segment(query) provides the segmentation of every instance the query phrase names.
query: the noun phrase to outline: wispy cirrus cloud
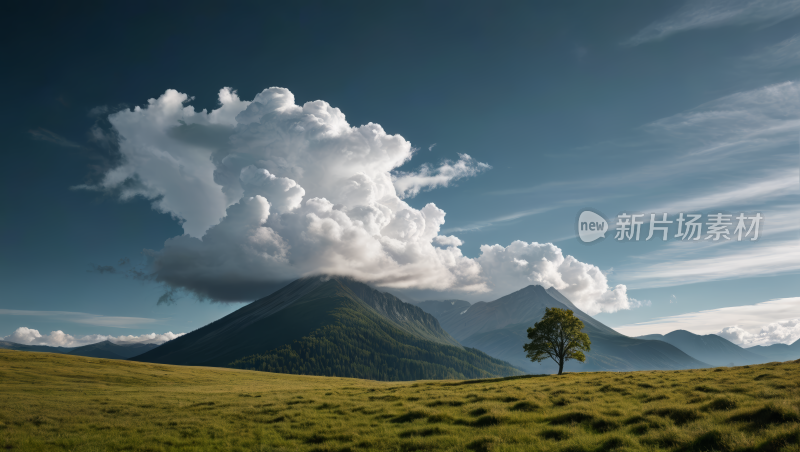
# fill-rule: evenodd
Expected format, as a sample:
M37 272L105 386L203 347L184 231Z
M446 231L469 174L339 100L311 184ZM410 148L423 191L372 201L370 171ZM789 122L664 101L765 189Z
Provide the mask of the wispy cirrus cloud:
M694 197L681 197L681 199L672 201L650 210L655 213L662 212L674 213L681 212L695 212L709 209L736 206L749 205L753 203L757 203L763 206L766 202L782 197L794 195L800 195L800 168L789 168L771 171L751 180L730 182L711 193Z
M50 142L50 143L65 147L76 148L80 148L82 146L59 135L54 132L43 128L38 128L27 131L34 140Z
M764 68L775 68L775 69L792 67L800 65L800 36L799 34L762 49L742 59L749 66L754 66Z
M525 210L511 213L486 220L483 220L467 224L463 226L443 229L441 233L447 233L469 231L474 231L483 229L523 218L540 214L556 209L559 206L551 206Z
M9 309L0 309L0 315L45 317L73 323L85 324L97 326L124 328L133 328L138 326L152 324L161 322L157 319L136 317L108 316L80 312L60 311L13 310Z
M477 161L467 154L459 154L459 158L456 162L446 160L439 166L424 165L416 172L397 172L393 177L393 181L400 197L405 198L413 197L425 190L441 187L446 187L456 180L474 176L491 168L488 164ZM433 149L434 143L429 150Z
M798 130L800 130L800 82L791 81L728 95L686 111L643 125L638 132L627 138L598 146L595 152L609 152L613 149L627 149L631 154L631 160L638 154L646 152L648 156L641 165L634 165L594 177L542 183L538 185L493 191L488 194L503 196L537 193L560 193L564 199L580 195L588 190L604 192L609 198L630 195L630 186L637 186L637 194L647 190L660 191L666 187L672 192L682 191L677 181L693 181L700 175L713 182L730 180L729 185L739 184L742 177L748 182L763 180L762 189L779 191L783 189L768 181L777 175L780 180L779 184L786 184L786 174L797 167Z
M789 334L763 334L765 330L776 330L773 324L783 323L785 327L795 327L786 322L797 318L800 313L800 297L791 297L771 300L755 304L714 309L658 318L650 321L620 326L613 328L623 334L630 336L639 336L649 334L664 334L677 330L686 330L696 334L719 334L725 337L724 330L732 334L731 326L746 332L741 337L753 337L760 336L762 340L746 342L739 341L745 345L768 345L772 343L790 343L800 338L800 328L796 337Z
M709 247L722 248L710 257L694 258L679 258L665 259L664 253L660 254L662 261L643 266L641 262L617 270L616 279L626 282L629 287L636 289L666 287L710 281L749 277L766 276L787 273L800 273L800 242L796 239L770 241L759 244L747 241L741 242L705 242L706 247L695 250L711 254ZM685 249L691 247L695 243L679 243Z
M623 42L623 45L634 46L653 41L661 40L678 33L696 29L702 29L733 25L756 24L760 23L769 25L780 22L800 14L800 3L792 0L695 0L687 2L674 13L647 26L635 35Z

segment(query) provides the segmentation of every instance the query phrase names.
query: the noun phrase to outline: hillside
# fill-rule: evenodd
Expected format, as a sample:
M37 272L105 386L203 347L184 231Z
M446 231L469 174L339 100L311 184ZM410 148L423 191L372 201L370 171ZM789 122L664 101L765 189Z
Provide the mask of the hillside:
M443 328L464 345L478 349L496 358L504 360L530 373L552 373L557 371L556 363L545 361L539 364L533 363L526 357L522 347L528 341L527 329L541 319L548 307L571 309L577 317L584 322L584 330L593 342L586 363L568 362L564 368L568 371L596 371L673 370L708 367L708 365L688 355L672 345L662 342L630 338L616 332L579 309L555 289L533 285L491 302L480 302L470 305L465 301L454 300L421 302L417 305L438 318Z
M699 335L683 330L676 330L665 335L655 334L637 337L640 339L664 341L676 347L694 358L715 366L743 365L764 363L770 360L737 345L715 334Z
M0 448L7 450L140 450L391 451L605 451L609 450L698 451L796 451L800 445L800 396L797 390L800 379L800 363L790 363L670 372L587 373L485 380L393 382L252 372L233 369L174 366L40 353L0 350Z
M429 378L471 378L516 375L522 372L505 363L475 350L463 348L441 329L436 319L418 308L348 279L319 277L298 280L270 296L255 302L215 322L134 358L138 361L188 365L225 366L277 372L333 376L344 376L385 380L403 380ZM355 288L367 301L358 296L351 288Z

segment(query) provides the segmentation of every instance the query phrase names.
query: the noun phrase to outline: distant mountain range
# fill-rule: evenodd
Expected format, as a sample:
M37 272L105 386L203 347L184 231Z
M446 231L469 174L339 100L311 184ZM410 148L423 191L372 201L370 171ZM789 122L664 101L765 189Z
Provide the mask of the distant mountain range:
M54 353L100 358L117 359L128 359L158 347L158 344L128 343L121 342L114 343L107 340L105 341L79 347L58 347L35 345L27 345L4 341L0 341L0 349L5 349Z
M528 341L527 330L543 317L546 308L571 309L582 322L592 342L585 364L571 361L565 367L566 371L607 371L672 370L720 366L753 364L800 359L800 342L743 348L717 335L698 335L682 330L633 338L622 335L582 311L555 289L532 285L491 302L470 303L462 300L428 301L411 304L349 278L320 276L301 279L206 326L161 345L106 341L75 348L26 345L0 341L0 348L169 364L230 367L286 373L364 378L381 380L462 379L517 375L523 373L555 373L558 367L553 362L531 363L521 346Z
M584 322L584 330L593 342L585 363L569 361L565 367L565 371L625 371L659 369L671 370L710 367L666 342L630 338L616 332L582 311L554 288L545 289L541 286L532 285L492 302L480 302L472 304L461 300L431 301L419 302L418 306L438 319L444 329L465 346L475 348L531 373L552 373L558 370L554 362L532 363L525 355L523 344L528 342L527 329L541 319L548 307L572 310L578 318Z
M639 339L658 340L668 342L694 357L716 366L728 366L733 365L737 366L751 364L760 364L777 361L781 362L800 359L800 340L796 341L790 345L784 344L775 344L768 346L755 346L745 349L719 336L712 334L702 336L683 330L677 330L665 335L656 334L640 336Z
M507 363L476 350L463 347L441 327L435 318L421 309L349 278L335 277L311 277L297 280L269 296L254 302L204 327L168 342L133 359L137 361L184 365L223 366L274 372L376 379L380 380L463 379L518 375L524 373Z
M36 345L30 345L20 344L8 341L0 341L0 349L17 350L21 351L44 352L53 353L66 354L74 348L68 347L59 347Z
M159 346L158 344L132 343L114 343L107 340L102 342L79 347L72 350L67 354L73 355L99 358L116 359L129 359L153 349Z
M717 366L758 364L770 361L759 354L753 353L751 349L744 349L721 337L713 334L699 335L683 330L677 330L665 335L654 334L637 337L641 339L665 341L697 359L712 365Z
M765 362L781 361L780 362L800 359L800 339L789 345L785 344L775 344L768 346L756 346L746 349L766 358Z

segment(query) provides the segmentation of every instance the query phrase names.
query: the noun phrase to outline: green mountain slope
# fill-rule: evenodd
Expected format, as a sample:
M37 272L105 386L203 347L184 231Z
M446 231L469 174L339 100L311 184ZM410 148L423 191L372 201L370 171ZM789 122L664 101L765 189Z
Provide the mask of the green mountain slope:
M683 330L676 330L665 335L655 334L637 337L639 339L663 341L673 345L692 357L712 365L717 366L758 364L768 362L769 360L749 350L744 349L721 337L713 334L699 335Z
M584 322L584 330L592 341L591 350L587 355L587 363L567 362L566 371L623 371L665 369L672 370L707 367L708 365L693 358L672 345L662 342L630 338L620 334L580 310L555 289L545 289L540 286L529 286L492 302L481 302L471 305L464 301L453 300L420 302L419 306L438 318L443 327L465 346L475 348L531 373L551 373L558 370L553 362L532 363L525 355L522 347L527 341L527 329L541 319L547 307L554 307L573 310L576 316Z
M402 302L387 294L382 294L354 281L342 278L306 278L294 282L272 295L249 305L215 322L134 358L139 361L173 364L223 366L278 372L393 380L455 378L475 378L516 375L522 373L508 364L477 351L450 344L455 341L442 330L435 318L413 306L405 307ZM355 287L368 301L362 300L351 287Z
M367 305L346 287L331 284L316 291L296 306L289 307L283 311L288 316L295 318L297 308L325 311L331 322L306 337L265 353L242 358L232 363L232 367L254 370L287 373L365 378L381 380L458 379L516 375L522 373L507 364L475 350L435 343L399 328L374 310L366 309Z

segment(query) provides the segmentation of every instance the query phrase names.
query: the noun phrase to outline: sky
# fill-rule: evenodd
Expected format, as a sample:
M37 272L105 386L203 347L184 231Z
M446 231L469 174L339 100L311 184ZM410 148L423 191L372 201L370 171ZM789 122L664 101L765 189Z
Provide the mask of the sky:
M201 327L301 276L326 273L352 276L410 301L437 299L493 300L533 283L556 288L588 314L630 336L685 329L700 334L717 334L743 346L791 343L800 337L800 1L698 1L688 2L401 2L382 4L350 2L86 4L65 6L4 5L0 30L7 47L3 77L9 110L3 115L4 165L0 165L0 339L35 344L74 346L105 339L160 342ZM606 236L586 244L579 236L578 217L589 210L607 222ZM642 224L640 237L618 234L618 224L634 213ZM677 221L698 214L703 233L694 241ZM728 237L709 233L716 214L729 215ZM649 230L666 213L668 231ZM736 237L737 215L748 227L758 225Z

